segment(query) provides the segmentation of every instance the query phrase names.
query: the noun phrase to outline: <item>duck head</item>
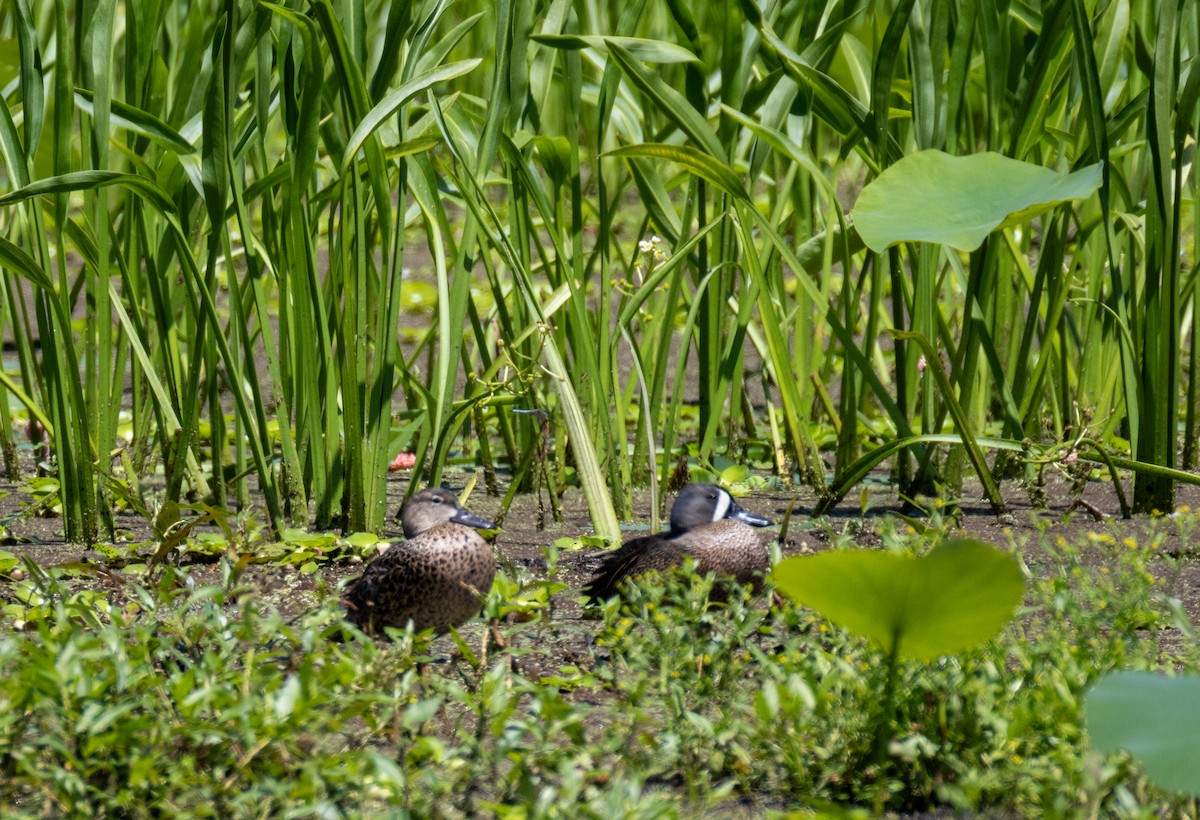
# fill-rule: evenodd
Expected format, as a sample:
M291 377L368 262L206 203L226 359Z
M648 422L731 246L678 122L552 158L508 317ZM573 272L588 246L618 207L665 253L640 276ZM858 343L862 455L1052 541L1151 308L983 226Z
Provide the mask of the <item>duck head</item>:
M413 495L404 506L402 513L402 524L405 537L411 539L432 528L442 524L451 523L459 524L479 529L494 529L496 524L471 513L459 505L457 498L451 491L441 488L427 488Z
M679 533L726 518L736 520L757 527L769 526L774 523L767 518L750 513L737 504L728 491L714 484L708 483L693 483L686 486L677 497L672 508L670 523L672 532Z

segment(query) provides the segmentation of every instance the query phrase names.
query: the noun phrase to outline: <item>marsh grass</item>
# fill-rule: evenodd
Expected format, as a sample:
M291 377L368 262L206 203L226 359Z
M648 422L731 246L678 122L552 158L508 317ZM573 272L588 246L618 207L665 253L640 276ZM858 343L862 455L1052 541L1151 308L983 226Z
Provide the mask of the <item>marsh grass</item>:
M13 58L4 72L1 319L17 360L2 389L50 435L69 540L111 536L112 485L162 473L164 502L200 496L239 507L256 491L275 531L289 524L376 531L384 520L384 468L402 448L419 455L413 484L439 480L448 457L467 457L519 471L548 441L536 411L547 418L558 469L520 473L520 484L580 482L598 533L613 539L635 484L665 485L677 457L738 457L739 441L770 439L774 454L761 465L825 491L828 480L813 425L834 420L833 485L846 484L861 457L883 445L908 495L945 482L953 496L966 463L989 482L978 441L1053 447L1085 433L1135 470L1134 509L1171 509L1176 474L1144 469L1192 466L1197 436L1191 364L1196 186L1190 163L1200 92L1194 0L990 7L969 3L682 4L470 4L349 2L15 3L0 11L0 40ZM1103 162L1099 195L994 233L970 255L933 245L901 244L881 254L865 250L843 212L854 192L907 153L933 147L958 155L990 150L1060 171ZM396 332L408 258L427 258L437 307L415 351L402 356ZM916 339L926 339L946 368L949 392L931 385ZM697 432L682 438L682 382L696 381ZM637 245L655 234L667 259L648 266ZM751 378L767 388L763 406L742 399ZM119 410L132 413L130 442L117 438ZM938 435L958 436L968 449L939 445Z

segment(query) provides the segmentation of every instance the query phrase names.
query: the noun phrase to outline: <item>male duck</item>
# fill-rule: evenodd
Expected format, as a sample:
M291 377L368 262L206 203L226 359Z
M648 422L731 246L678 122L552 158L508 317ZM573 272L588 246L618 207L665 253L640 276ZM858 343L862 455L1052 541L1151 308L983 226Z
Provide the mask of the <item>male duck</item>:
M631 539L605 558L599 570L582 592L593 603L602 602L616 593L620 584L628 577L652 570L664 570L679 566L689 554L696 561L698 572L733 576L739 583L756 583L756 577L768 568L768 555L762 539L751 527L764 527L773 523L768 519L748 512L738 505L724 488L708 483L691 483L680 492L672 508L669 532Z
M442 633L480 613L481 598L490 591L495 575L496 566L491 547L473 528L492 529L496 525L463 509L452 492L438 488L427 488L413 495L402 510L402 525L406 541L394 545L373 560L344 593L348 620L367 633L382 633L383 627L403 628L411 621L416 632L431 628Z

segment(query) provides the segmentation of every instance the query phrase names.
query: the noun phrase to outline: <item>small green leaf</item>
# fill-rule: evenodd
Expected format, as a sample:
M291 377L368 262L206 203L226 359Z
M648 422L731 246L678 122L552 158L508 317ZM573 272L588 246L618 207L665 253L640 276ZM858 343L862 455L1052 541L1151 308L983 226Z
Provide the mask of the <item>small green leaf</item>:
M11 593L19 602L28 606L37 606L45 602L45 598L36 585L28 581L24 581L12 586Z
M477 655L467 642L463 640L458 631L452 626L449 631L454 642L465 661L472 667L478 669L480 665L480 662Z
M878 252L905 240L941 243L962 251L975 250L992 231L1003 226L1022 223L1064 201L1086 198L1100 188L1102 165L1098 163L1066 175L990 152L958 158L934 149L909 155L892 165L862 191L852 213L855 226L865 245Z
M348 545L360 549L372 546L378 543L380 539L376 534L367 532L357 532L347 536L344 540Z
M772 575L780 591L853 632L874 640L890 652L898 640L901 655L924 660L970 648L994 637L1010 618L1022 598L1025 583L1015 558L973 538L946 541L921 558L870 551L841 551L789 558L779 564Z
M1162 788L1200 796L1200 699L1200 676L1186 676L1170 678L1148 672L1118 672L1106 676L1093 686L1085 695L1085 724L1094 746L1105 753L1123 749L1136 757L1148 777Z
M720 476L720 480L723 485L729 486L743 482L749 477L749 468L744 465L732 465L723 469Z
M405 729L412 729L420 726L435 716L443 703L442 697L433 697L416 701L405 708L403 713L402 724Z
M298 699L301 693L301 682L297 675L293 674L288 676L274 699L274 708L278 718L285 720L291 717Z
M289 529L284 532L284 540L287 544L297 548L326 550L333 546L337 540L337 536L330 533L307 533L303 531Z

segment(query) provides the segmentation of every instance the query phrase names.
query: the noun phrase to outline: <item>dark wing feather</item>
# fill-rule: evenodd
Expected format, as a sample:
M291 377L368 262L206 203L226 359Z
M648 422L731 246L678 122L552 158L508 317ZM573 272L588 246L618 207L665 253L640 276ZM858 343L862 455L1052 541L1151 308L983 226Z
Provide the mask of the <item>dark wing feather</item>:
M627 542L614 552L606 556L593 578L581 591L590 604L599 604L618 593L620 584L628 577L654 569L662 569L680 564L684 556L683 550L677 545L659 535L638 537Z
M407 552L402 543L394 546L371 562L360 576L350 583L345 590L342 598L347 610L347 619L361 627L371 616L383 610L399 608L408 597L406 573L394 571L406 564Z

